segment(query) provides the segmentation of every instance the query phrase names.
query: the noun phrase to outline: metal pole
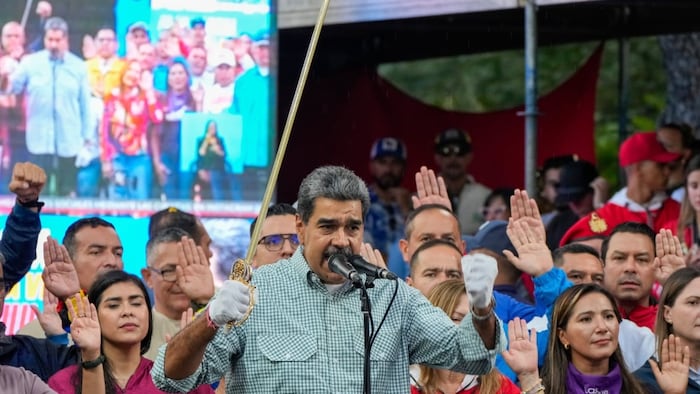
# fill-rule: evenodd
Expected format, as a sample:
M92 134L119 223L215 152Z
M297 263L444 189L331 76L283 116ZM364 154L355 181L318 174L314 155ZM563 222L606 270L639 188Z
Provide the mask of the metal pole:
M535 196L537 191L536 175L537 159L537 118L538 114L537 105L537 39L536 0L526 0L525 3L525 186L527 191L530 196Z
M629 92L628 63L629 47L629 40L625 37L618 37L618 82L617 86L618 94L618 147L628 136L628 122ZM619 184L622 186L626 184L625 173L621 168L619 174Z
M20 23L23 29L26 28L26 24L30 13L33 2L33 0L27 0L25 4L25 8Z

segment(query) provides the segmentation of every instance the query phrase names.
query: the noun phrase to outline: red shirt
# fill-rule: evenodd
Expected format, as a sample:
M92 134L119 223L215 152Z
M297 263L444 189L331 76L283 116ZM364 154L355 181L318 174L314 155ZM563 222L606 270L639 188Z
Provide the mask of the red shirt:
M509 379L503 375L500 375L501 384L497 392L499 394L520 394L521 392L520 388L516 385ZM456 394L480 394L480 386L478 385L476 386L458 391ZM425 393L415 386L411 386L411 394L433 394L431 393Z
M651 305L647 307L639 306L635 307L628 315L621 307L619 310L623 318L627 319L635 323L640 327L648 327L653 333L655 330L655 325L656 317L658 309L658 305Z
M141 92L137 90L127 93L117 89L105 96L105 106L102 124L101 140L102 152L102 161L107 161L112 159L119 153L130 156L148 154L148 127L152 124L158 124L162 122L164 115L160 104L154 96L149 99Z
M154 384L151 377L150 372L153 366L153 362L142 357L139 365L132 376L129 379L124 390L116 390L125 394L156 394L165 393L157 388ZM58 393L75 393L76 388L72 381L73 377L77 372L77 364L63 369L59 371L50 378L48 382L49 386ZM202 394L211 394L215 392L209 385L202 385L189 393Z
M656 233L663 228L669 228L674 234L677 229L668 227L668 223L678 218L680 211L680 205L676 201L661 194L655 196L645 208L630 200L626 196L626 187L614 195L604 206L579 220L565 233L560 242L560 247L576 240L597 237L607 237L617 225L626 222L648 223Z

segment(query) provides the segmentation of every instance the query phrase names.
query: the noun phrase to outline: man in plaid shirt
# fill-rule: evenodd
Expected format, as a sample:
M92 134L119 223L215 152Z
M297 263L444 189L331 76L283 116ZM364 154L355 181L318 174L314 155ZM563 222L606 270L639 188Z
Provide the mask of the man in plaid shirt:
M341 167L322 167L315 170L303 180L299 190L296 228L301 245L291 258L256 269L253 279L255 306L247 321L240 326L228 329L225 323L240 320L248 309L250 293L248 286L238 281L226 281L205 312L161 348L152 372L155 384L164 391L185 392L201 384L215 382L225 376L227 392L260 393L363 392L364 337L359 292L346 278L331 271L327 260L334 253L361 254L372 263L381 264L378 252L362 245L363 223L369 204L368 190L362 180L350 171ZM484 374L492 368L496 354L503 350L504 338L501 324L494 315L492 298L493 284L497 270L495 265L483 264L476 266L464 266L465 275L471 277L468 293L472 312L458 327L442 311L434 307L417 291L400 282L378 279L368 291L372 307L371 313L376 329L386 312L386 319L377 333L370 352L372 390L379 393L406 393L410 389L408 364L424 364L476 375Z

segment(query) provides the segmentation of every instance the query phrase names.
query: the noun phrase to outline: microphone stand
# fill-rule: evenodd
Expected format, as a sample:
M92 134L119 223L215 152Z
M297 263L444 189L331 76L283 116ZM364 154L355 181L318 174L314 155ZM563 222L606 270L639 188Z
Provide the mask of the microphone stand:
M367 276L365 283L358 286L360 291L361 309L363 316L364 338L364 347L365 349L364 354L363 383L363 394L371 394L371 360L370 356L371 346L371 339L372 333L370 332L371 312L371 305L368 294L367 289L374 287L373 283L374 277Z

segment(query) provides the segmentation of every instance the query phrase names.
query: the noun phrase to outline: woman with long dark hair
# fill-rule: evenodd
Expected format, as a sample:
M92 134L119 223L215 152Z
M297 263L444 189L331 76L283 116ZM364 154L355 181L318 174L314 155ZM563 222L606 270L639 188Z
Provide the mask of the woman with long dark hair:
M223 200L227 198L226 171L226 153L224 141L219 134L217 122L210 120L206 123L204 135L197 140L197 174L199 179L210 186L211 196L212 200Z
M640 394L645 392L642 387L626 368L618 345L619 325L621 318L613 296L601 286L594 284L581 284L569 288L560 295L554 304L548 346L548 351L543 370L543 383L547 394L585 393L587 388L597 388L602 392Z
M68 312L71 319L71 334L74 341L81 350L81 364L62 369L49 379L49 386L59 393L77 394L81 393L100 394L132 393L137 394L162 392L155 387L150 375L153 362L142 356L150 346L152 331L152 316L151 303L145 287L138 277L119 270L107 272L98 278L89 291L87 297L76 297L76 305L67 302ZM211 386L204 385L193 391L195 393L213 393Z
M160 162L155 168L159 183L162 189L163 196L168 199L185 199L189 198L192 176L186 172L181 171L181 158L180 153L182 120L185 113L197 111L197 105L190 87L191 81L191 74L186 60L180 57L175 57L168 68L167 81L167 91L159 97L165 113L165 119L162 126L159 138L159 151L153 154L159 154Z

